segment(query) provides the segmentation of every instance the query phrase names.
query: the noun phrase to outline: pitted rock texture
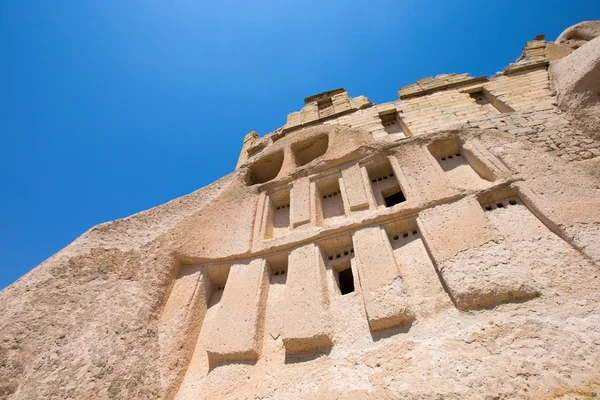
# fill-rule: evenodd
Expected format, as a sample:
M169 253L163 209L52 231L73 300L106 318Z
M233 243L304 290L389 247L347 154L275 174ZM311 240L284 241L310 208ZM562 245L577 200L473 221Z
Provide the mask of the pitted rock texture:
M590 137L596 140L600 138L600 37L593 37L589 34L589 41L582 42L577 50L566 57L552 64L550 70L553 80L553 85L557 93L558 106L570 115L574 125ZM600 21L595 21L594 25L597 31L596 36L600 33Z
M600 36L600 21L584 21L568 28L560 34L556 40L556 44L568 46L575 49L599 36Z
M150 210L93 228L0 293L0 399L455 399L596 398L600 392L600 178L597 171L598 141L574 117L588 118L594 105L586 100L581 114L571 106L594 90L596 38L557 61L547 55L548 43L536 38L521 62L492 79L451 74L424 80L398 101L373 106L365 97L349 98L343 88L307 98L303 110L290 116L287 126L261 138L254 133L247 135L236 170L210 186ZM556 106L563 95L566 113Z

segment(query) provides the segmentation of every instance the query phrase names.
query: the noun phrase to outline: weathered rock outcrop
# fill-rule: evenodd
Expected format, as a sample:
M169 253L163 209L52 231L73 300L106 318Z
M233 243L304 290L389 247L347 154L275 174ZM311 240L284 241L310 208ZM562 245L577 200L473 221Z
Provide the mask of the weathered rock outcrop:
M556 90L559 107L570 115L572 121L577 127L589 136L596 139L600 139L600 37L596 37L587 42L580 41L578 49L566 57L552 64L550 70L555 90ZM596 26L600 32L600 21L596 21ZM591 34L584 37L591 37Z
M293 113L286 126L262 138L248 134L236 170L208 187L142 213L95 227L0 293L0 399L254 399L595 398L600 389L600 184L589 163L600 159L598 136L585 136L596 124L599 37L566 55L539 38L527 44L522 57L498 76L474 78L464 73L426 78L399 91L398 101L375 105L362 96L351 100L342 88L306 98L302 111ZM550 87L555 86L562 112Z
M570 48L575 49L592 40L600 35L600 21L584 21L568 28L560 34L556 41L557 44L570 47Z

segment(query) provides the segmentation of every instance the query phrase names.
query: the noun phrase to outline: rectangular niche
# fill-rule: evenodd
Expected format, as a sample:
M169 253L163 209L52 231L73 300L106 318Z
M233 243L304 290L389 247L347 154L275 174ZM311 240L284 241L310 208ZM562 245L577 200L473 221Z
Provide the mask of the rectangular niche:
M394 135L400 138L404 137L408 137L413 136L404 121L399 117L397 110L390 111L384 112L379 114L380 119L385 131L390 135Z
M269 272L270 280L270 284L285 284L287 275L288 265L288 253L281 253L283 254L274 255L267 258L267 267Z
M230 269L230 265L222 265L220 266L211 266L205 267L206 274L208 277L208 288L207 292L208 304L208 309L215 305L219 303L222 297L228 277Z
M508 241L518 241L537 240L542 237L547 236L554 236L554 233L533 213L529 209L519 197L514 188L510 188L494 193L488 193L481 195L478 199L489 221L494 225L501 235Z
M344 203L341 194L338 174L320 179L315 182L316 189L317 203L316 222L317 226L323 226L345 217Z
M264 311L264 325L263 330L264 334L263 349L263 354L267 354L276 351L280 345L278 340L284 332L284 328L285 298L288 287L287 283L288 273L289 254L288 251L266 256L266 266L269 282L268 293Z
M246 177L246 184L249 186L266 182L276 178L280 172L284 159L284 153L282 149L271 154L264 156L252 164L249 169L249 172Z
M358 286L357 273L356 269L353 265L354 251L351 235L346 235L327 240L319 245L326 268L330 273L333 281L334 291L337 295L346 295L355 292Z
M477 104L478 104L485 110L493 114L514 112L514 109L507 105L496 97L492 95L489 91L481 87L465 91Z
M288 234L290 230L290 189L288 188L276 192L269 195L266 206L267 207L266 214L265 239L282 236Z
M320 99L317 103L319 118L325 118L330 116L334 114L334 109L333 105L332 100L329 96L328 98L321 100Z
M416 261L415 257L420 258L419 262L424 262L430 265L432 264L424 248L416 221L412 220L401 220L390 223L383 226L397 261L399 265L403 265L412 268ZM425 258L422 257L425 254Z
M325 154L328 148L329 138L326 134L310 138L297 143L292 144L291 148L295 158L297 166L302 166Z
M453 138L436 141L430 144L428 148L430 152L436 160L452 186L462 189L471 189L476 190L488 187L490 182L495 181L495 176L489 168L471 152L463 148L458 138Z
M400 186L395 173L388 158L383 158L385 159L376 160L365 165L368 175L373 195L376 203L379 208L387 207L391 207L407 200Z

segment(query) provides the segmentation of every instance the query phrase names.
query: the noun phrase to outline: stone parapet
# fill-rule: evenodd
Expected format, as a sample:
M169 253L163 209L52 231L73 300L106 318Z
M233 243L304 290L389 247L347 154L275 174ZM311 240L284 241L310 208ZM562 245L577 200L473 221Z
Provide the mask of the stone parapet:
M462 74L450 73L452 74L446 74L438 75L434 78L430 77L419 80L415 83L410 85L404 86L399 90L398 95L399 99L406 99L430 94L438 91L461 87L488 81L486 76L475 78L466 73Z

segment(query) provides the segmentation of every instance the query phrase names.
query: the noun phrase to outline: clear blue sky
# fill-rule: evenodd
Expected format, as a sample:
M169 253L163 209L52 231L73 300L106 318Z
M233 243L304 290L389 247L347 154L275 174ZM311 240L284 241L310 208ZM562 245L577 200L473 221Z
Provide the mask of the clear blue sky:
M351 96L364 95L375 102L394 101L398 87L427 76L451 72L468 72L476 76L493 74L518 57L524 42L544 32L551 41L565 28L582 20L600 19L600 1L399 1L320 1L88 0L1 0L0 7L0 178L0 289L8 285L94 225L145 210L205 186L234 169L244 135L253 129L263 135L284 124L286 115L301 108L304 97L338 87L346 88Z

